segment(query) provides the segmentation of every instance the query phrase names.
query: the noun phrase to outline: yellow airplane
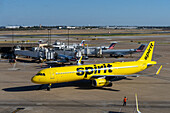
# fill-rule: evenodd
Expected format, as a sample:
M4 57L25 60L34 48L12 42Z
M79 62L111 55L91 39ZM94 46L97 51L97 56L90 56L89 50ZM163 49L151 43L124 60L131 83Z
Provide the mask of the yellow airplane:
M138 76L152 76L150 75L144 75L134 74L146 69L147 68L152 66L157 63L156 61L152 61L152 57L154 48L155 41L151 41L148 45L141 58L137 61L120 62L108 63L99 64L83 65L70 66L62 67L57 67L44 69L40 71L34 76L31 79L33 83L42 84L49 84L48 88L46 89L49 91L51 87L52 84L56 83L69 82L81 80L92 80L92 86L97 87L112 86L112 82L111 81L115 78L119 77ZM157 72L154 74L151 75L158 75L162 67L162 65L161 65Z

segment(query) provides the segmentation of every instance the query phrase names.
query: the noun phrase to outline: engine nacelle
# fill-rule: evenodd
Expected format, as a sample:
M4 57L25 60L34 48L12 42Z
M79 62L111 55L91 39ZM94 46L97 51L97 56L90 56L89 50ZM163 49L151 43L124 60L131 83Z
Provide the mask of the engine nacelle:
M103 79L94 79L92 82L92 86L97 87L111 87L112 86L112 82L108 81L108 80L101 78Z

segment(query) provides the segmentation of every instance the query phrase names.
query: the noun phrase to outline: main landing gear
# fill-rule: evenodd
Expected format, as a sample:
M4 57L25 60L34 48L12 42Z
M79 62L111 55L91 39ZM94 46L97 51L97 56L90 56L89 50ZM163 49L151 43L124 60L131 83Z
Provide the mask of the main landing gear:
M49 84L47 88L47 91L50 91L51 87L52 84Z

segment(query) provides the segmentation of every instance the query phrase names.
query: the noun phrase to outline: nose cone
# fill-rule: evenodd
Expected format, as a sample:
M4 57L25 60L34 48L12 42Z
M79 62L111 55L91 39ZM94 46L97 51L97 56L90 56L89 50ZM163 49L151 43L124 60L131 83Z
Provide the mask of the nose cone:
M38 82L37 77L33 76L31 80L33 83L37 83Z

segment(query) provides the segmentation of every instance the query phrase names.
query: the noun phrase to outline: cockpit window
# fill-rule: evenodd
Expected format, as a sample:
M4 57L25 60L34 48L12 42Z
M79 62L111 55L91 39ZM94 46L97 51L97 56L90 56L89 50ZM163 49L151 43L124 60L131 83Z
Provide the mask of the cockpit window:
M45 73L38 73L35 75L40 76L45 76Z

